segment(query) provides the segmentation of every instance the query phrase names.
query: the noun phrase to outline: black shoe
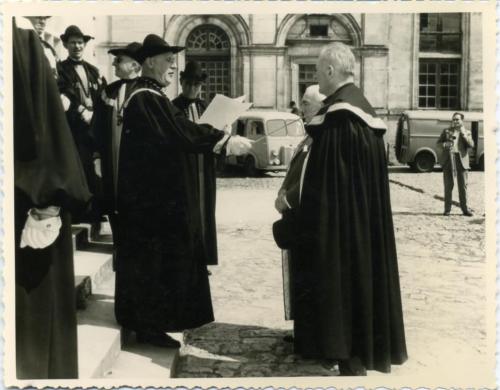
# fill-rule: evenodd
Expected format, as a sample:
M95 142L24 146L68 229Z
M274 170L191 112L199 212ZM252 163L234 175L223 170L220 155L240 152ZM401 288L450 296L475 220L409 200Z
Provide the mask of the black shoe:
M181 345L180 342L174 339L170 336L165 333L159 332L137 332L137 342L142 343L150 344L155 346L167 348L180 348Z
M450 212L449 211L445 211L443 214L443 216L450 216Z
M287 335L283 337L283 341L287 342L288 343L293 343L294 341L294 337L291 335Z
M347 360L341 360L339 363L339 372L340 372L339 376L366 376L367 372L360 359L356 357L354 357Z
M463 215L469 217L473 216L473 213L470 211L468 210L464 212L463 211Z

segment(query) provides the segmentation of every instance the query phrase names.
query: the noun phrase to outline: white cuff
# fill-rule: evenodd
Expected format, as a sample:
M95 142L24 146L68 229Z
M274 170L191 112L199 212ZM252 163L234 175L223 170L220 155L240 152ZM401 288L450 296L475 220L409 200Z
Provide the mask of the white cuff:
M225 134L223 138L214 146L213 151L214 153L219 154L221 153L222 148L226 142L229 138L230 136L229 134Z

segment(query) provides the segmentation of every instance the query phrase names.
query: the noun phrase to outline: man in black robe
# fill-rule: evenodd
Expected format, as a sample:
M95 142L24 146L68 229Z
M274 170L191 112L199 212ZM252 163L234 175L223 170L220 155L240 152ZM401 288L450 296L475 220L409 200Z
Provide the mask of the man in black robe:
M95 169L95 160L98 156L96 144L91 132L91 123L95 107L106 84L98 69L83 59L84 50L88 42L92 37L83 33L77 26L70 25L60 37L68 53L68 58L58 63L59 85L61 94L70 100L70 105L66 112L67 119L75 140L78 152L83 165L89 188L94 197L92 209L82 217L82 221L95 223L100 221L101 213L100 209L101 183Z
M215 215L216 197L216 164L213 152L209 151L205 153L190 153L189 156L191 168L191 175L195 181L192 186L196 188L199 207L201 218L200 220L201 224L198 228L200 236L198 240L203 247L203 252L207 265L215 265L218 263L217 250L217 241ZM201 116L207 107L205 101L199 98L201 90L202 84L207 78L207 74L201 70L201 65L197 62L193 61L187 63L184 71L180 71L180 80L182 89L182 93L176 98L172 102L177 108L181 110L188 119L196 123L198 123Z
M15 216L16 332L16 370L18 379L78 378L76 314L70 211L83 207L90 197L82 167L64 113L55 79L38 37L29 22L22 18L17 18L13 27L14 144Z
M217 152L225 147L239 149L244 154L250 147L250 143L242 142L208 125L199 125L188 120L170 101L164 93L164 88L172 82L175 72L175 54L184 48L169 45L158 36L151 34L145 38L139 54L143 72L133 92L125 102L119 161L117 193L117 213L120 239L118 243L119 260L116 265L115 313L119 324L136 332L138 341L165 347L178 347L179 343L166 334L200 326L214 320L207 270L202 247L197 240L200 215L190 164L189 153Z
M383 138L387 126L376 115L373 109L358 88L353 84L354 56L346 44L334 43L322 49L317 64L317 76L321 93L327 96L324 106L305 128L312 141L302 180L303 184L298 215L299 235L297 249L297 275L295 295L294 342L295 351L305 357L331 359L339 362L341 375L366 375L366 368L390 373L391 364L401 364L407 359L396 250L391 208L386 157Z
M103 192L101 208L103 212L108 215L113 235L114 251L113 264L116 264L118 254L116 249L119 238L118 233L116 213L116 197L117 177L120 145L123 128L123 113L124 103L135 89L136 81L141 72L141 67L136 56L142 45L136 41L125 46L112 49L107 52L114 56L113 65L115 69L115 75L120 79L104 87L101 98L97 103L92 126L93 137L96 141L99 154L99 164L102 175Z

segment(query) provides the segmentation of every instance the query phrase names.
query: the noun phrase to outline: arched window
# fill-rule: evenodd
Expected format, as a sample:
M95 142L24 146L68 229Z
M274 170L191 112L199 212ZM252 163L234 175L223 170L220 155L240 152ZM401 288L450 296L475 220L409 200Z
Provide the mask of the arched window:
M217 94L223 94L229 97L230 89L230 42L228 36L220 27L213 25L203 25L193 30L189 35L186 42L186 61L197 61L208 75L206 83L202 86L201 98L208 102Z
M315 61L319 53L320 48L325 44L329 42L341 42L353 47L354 43L353 35L343 20L336 15L322 14L310 14L302 16L296 20L289 30L286 37L286 44L288 47L288 54L294 58L294 62L298 67L298 77L295 82L298 88L297 90L299 99L303 95L306 88L311 85L317 83Z

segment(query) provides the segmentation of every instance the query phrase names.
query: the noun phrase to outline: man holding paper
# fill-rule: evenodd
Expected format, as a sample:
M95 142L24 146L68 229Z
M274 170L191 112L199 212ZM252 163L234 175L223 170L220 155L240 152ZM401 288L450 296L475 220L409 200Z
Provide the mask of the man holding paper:
M214 320L207 270L202 247L198 241L197 226L201 226L199 208L195 193L196 180L191 175L189 153L221 152L225 147L227 153L232 153L234 149L244 153L251 147L247 140L230 136L208 124L200 125L190 121L171 103L164 93L164 88L172 82L176 69L176 54L183 47L171 46L157 35L151 34L144 39L142 48L138 51L138 59L142 66L142 76L137 79L136 88L124 103L122 133L117 184L117 214L120 238L118 249L120 260L116 266L115 314L118 322L124 327L136 332L138 341L164 347L179 347L179 343L164 332L177 332L203 325Z
M197 201L201 218L198 230L199 235L198 240L202 248L205 261L207 265L218 265L217 246L217 241L215 217L216 191L216 171L215 166L216 160L211 150L203 153L189 153L188 159L191 171L190 177L194 180L193 186L196 190ZM198 62L193 61L187 63L184 71L180 71L180 80L182 88L182 93L176 98L172 102L190 121L198 123L201 116L207 107L206 102L199 97L202 85L205 81L207 77L206 73L202 71L201 66ZM224 154L220 157L224 158Z

